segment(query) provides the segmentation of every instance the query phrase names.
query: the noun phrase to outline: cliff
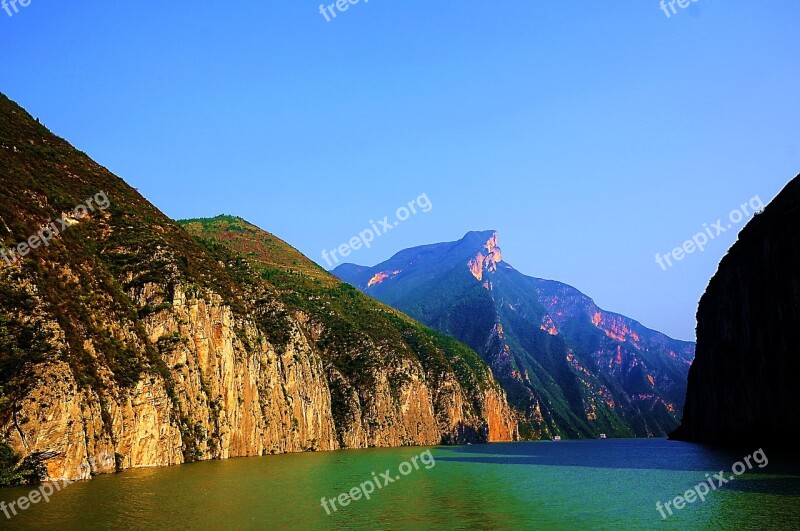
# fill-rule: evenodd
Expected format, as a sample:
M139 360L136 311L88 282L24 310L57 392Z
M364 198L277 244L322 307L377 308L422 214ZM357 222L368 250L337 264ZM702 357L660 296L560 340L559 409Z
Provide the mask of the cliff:
M793 180L761 214L755 216L740 234L738 240L722 261L699 305L697 333L697 358L691 369L682 426L672 435L675 439L725 445L795 445L800 431L800 396L796 379L800 371L799 345L794 335L800 320L800 176Z
M195 237L160 212L127 184L51 133L11 101L0 94L0 250L5 251L0 262L0 451L8 447L41 470L42 479L80 479L125 468L163 466L199 460L315 450L507 440L516 437L516 423L503 393L488 367L469 349L360 294L314 266L287 244L257 261L210 234ZM275 238L239 220L240 230L267 241Z

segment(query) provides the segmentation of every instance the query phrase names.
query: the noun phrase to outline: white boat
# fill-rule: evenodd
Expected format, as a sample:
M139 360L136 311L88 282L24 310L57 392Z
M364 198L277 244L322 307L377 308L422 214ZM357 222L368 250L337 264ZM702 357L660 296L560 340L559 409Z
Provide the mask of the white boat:
M607 437L605 433L601 433L600 435L600 439L607 439Z
M561 436L560 436L557 435L553 437L553 441L557 442L562 440Z

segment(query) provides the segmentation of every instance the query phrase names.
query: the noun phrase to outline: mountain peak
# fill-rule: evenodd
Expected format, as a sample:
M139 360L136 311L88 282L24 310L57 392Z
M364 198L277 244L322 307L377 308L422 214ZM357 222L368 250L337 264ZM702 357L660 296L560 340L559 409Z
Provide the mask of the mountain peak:
M467 232L461 240L463 242L486 242L492 239L497 239L497 230L484 230L482 231L473 231Z
M502 253L498 243L498 235L496 231L484 231L482 232L471 232L466 235L464 239L471 238L483 243L482 246L472 258L470 258L467 264L472 274L478 281L482 281L484 271L489 272L493 272L497 270L497 264L502 261Z
M626 317L599 309L589 297L565 284L522 275L503 260L496 231L468 232L461 240L402 250L393 259L364 270L337 270L345 280L370 295L467 344L483 357L508 393L509 398L523 413L523 429L532 436L548 438L556 434L592 437L608 432L620 437L662 437L676 428L686 392L685 380L694 354L694 344L673 340Z

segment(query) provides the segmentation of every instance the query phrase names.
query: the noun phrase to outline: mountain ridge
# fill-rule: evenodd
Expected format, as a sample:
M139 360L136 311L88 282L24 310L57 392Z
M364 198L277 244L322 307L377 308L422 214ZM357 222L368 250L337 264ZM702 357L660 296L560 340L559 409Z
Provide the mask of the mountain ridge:
M372 296L399 309L426 324L465 342L490 364L508 392L513 404L528 412L531 436L547 438L556 435L591 437L605 431L620 436L663 436L676 427L685 388L685 377L693 355L693 343L676 340L623 315L600 309L591 298L566 283L524 275L504 261L496 231L469 231L459 240L405 249L373 268L343 263L333 273Z

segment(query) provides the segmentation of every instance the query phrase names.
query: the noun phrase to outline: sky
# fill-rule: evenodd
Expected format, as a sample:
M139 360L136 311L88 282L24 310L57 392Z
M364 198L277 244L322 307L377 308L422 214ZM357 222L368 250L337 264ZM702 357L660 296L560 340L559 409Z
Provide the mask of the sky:
M530 0L443 2L363 0L326 21L317 2L122 2L33 0L10 16L0 9L0 89L53 131L126 180L172 219L236 214L277 235L328 269L321 250L333 250L387 216L395 221L397 209L424 194L430 205L346 257L351 262L373 266L407 247L459 239L470 230L496 229L505 260L524 274L567 282L593 298L605 310L619 312L679 339L694 340L696 303L747 219L732 224L728 214L744 205L767 204L800 170L800 31L800 4L796 1L699 0L667 16L656 0L628 0L612 3ZM704 247L663 268L655 260L707 229L714 235ZM722 217L723 235L710 228Z

